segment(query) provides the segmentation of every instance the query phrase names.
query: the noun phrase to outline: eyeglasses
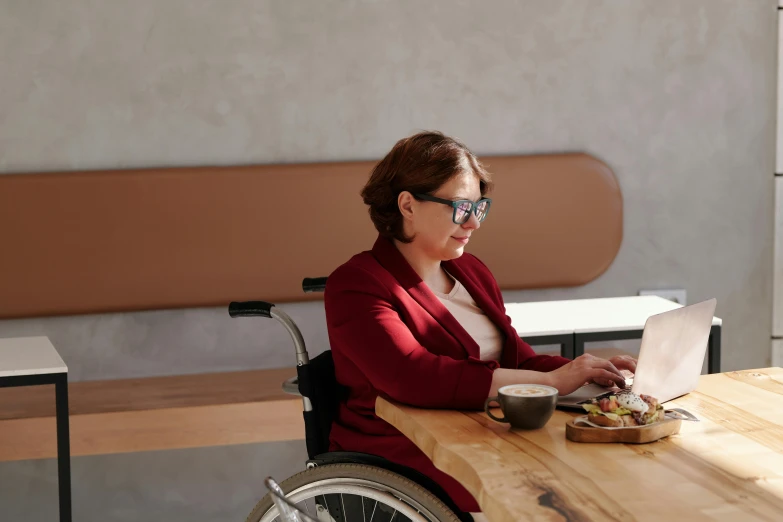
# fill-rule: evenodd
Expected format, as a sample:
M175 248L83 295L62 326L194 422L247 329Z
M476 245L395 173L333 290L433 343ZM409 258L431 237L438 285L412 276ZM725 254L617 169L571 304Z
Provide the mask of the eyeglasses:
M425 194L413 193L414 198L421 200L439 203L453 207L453 214L452 219L455 224L464 224L469 220L471 213L475 214L478 221L481 222L485 219L489 211L491 202L491 198L483 198L475 202L471 200L449 200Z

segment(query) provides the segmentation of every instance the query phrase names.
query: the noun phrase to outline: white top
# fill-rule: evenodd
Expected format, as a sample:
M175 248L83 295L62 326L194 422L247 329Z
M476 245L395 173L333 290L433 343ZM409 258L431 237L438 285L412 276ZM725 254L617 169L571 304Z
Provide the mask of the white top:
M647 319L651 316L681 307L681 305L657 296L650 295L622 297L517 303L505 304L507 314L511 319L514 327L522 338L536 336L638 330L643 330ZM722 325L722 320L714 316L712 325Z
M501 332L479 307L469 293L459 281L454 280L454 286L450 293L446 294L433 290L433 292L479 346L480 350L480 359L485 361L490 360L499 361L502 353L504 338Z
M37 375L59 373L66 373L68 368L47 337L39 337L13 338L0 338L0 378L9 376L28 375Z

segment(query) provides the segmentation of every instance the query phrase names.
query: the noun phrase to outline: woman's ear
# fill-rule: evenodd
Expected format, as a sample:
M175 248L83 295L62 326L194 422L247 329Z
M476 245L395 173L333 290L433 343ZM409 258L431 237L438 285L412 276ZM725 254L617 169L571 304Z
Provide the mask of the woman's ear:
M412 219L414 213L414 209L416 200L409 191L402 191L398 196L398 207L404 219Z

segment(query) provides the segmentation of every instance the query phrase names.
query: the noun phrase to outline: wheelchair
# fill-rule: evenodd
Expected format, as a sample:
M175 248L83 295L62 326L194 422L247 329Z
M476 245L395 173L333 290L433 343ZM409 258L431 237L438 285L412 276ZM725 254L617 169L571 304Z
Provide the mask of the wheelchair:
M332 353L328 349L311 360L308 355L301 332L292 319L275 305L264 301L231 302L228 310L231 317L261 317L275 319L285 327L293 340L297 365L297 376L283 383L283 391L302 396L307 457L304 470L281 482L278 491L285 495L286 503L301 513L301 519L322 522L408 522L473 522L471 515L460 511L442 488L431 479L417 471L375 455L352 452L329 452L329 438L332 422L336 417L340 402L347 397L347 390L336 381ZM270 491L256 505L245 522L276 522L287 520L286 514L279 511L281 504ZM302 286L305 293L324 291L327 278L304 278Z

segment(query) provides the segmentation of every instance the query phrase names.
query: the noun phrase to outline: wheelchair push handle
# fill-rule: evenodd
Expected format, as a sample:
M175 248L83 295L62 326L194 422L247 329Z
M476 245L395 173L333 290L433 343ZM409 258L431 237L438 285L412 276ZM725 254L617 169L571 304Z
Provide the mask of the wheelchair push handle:
M243 317L260 317L273 318L282 324L286 329L294 342L296 354L297 363L298 367L309 363L309 357L307 353L304 340L300 330L292 319L282 310L276 307L274 304L263 301L247 301L245 302L231 302L228 308L229 314L232 318Z
M241 317L260 317L271 318L272 316L271 310L276 305L263 301L248 301L244 302L230 302L228 310L229 314L232 318Z
M323 292L325 290L327 279L327 277L319 277L315 278L304 278L302 284L302 288L305 293L319 292Z

